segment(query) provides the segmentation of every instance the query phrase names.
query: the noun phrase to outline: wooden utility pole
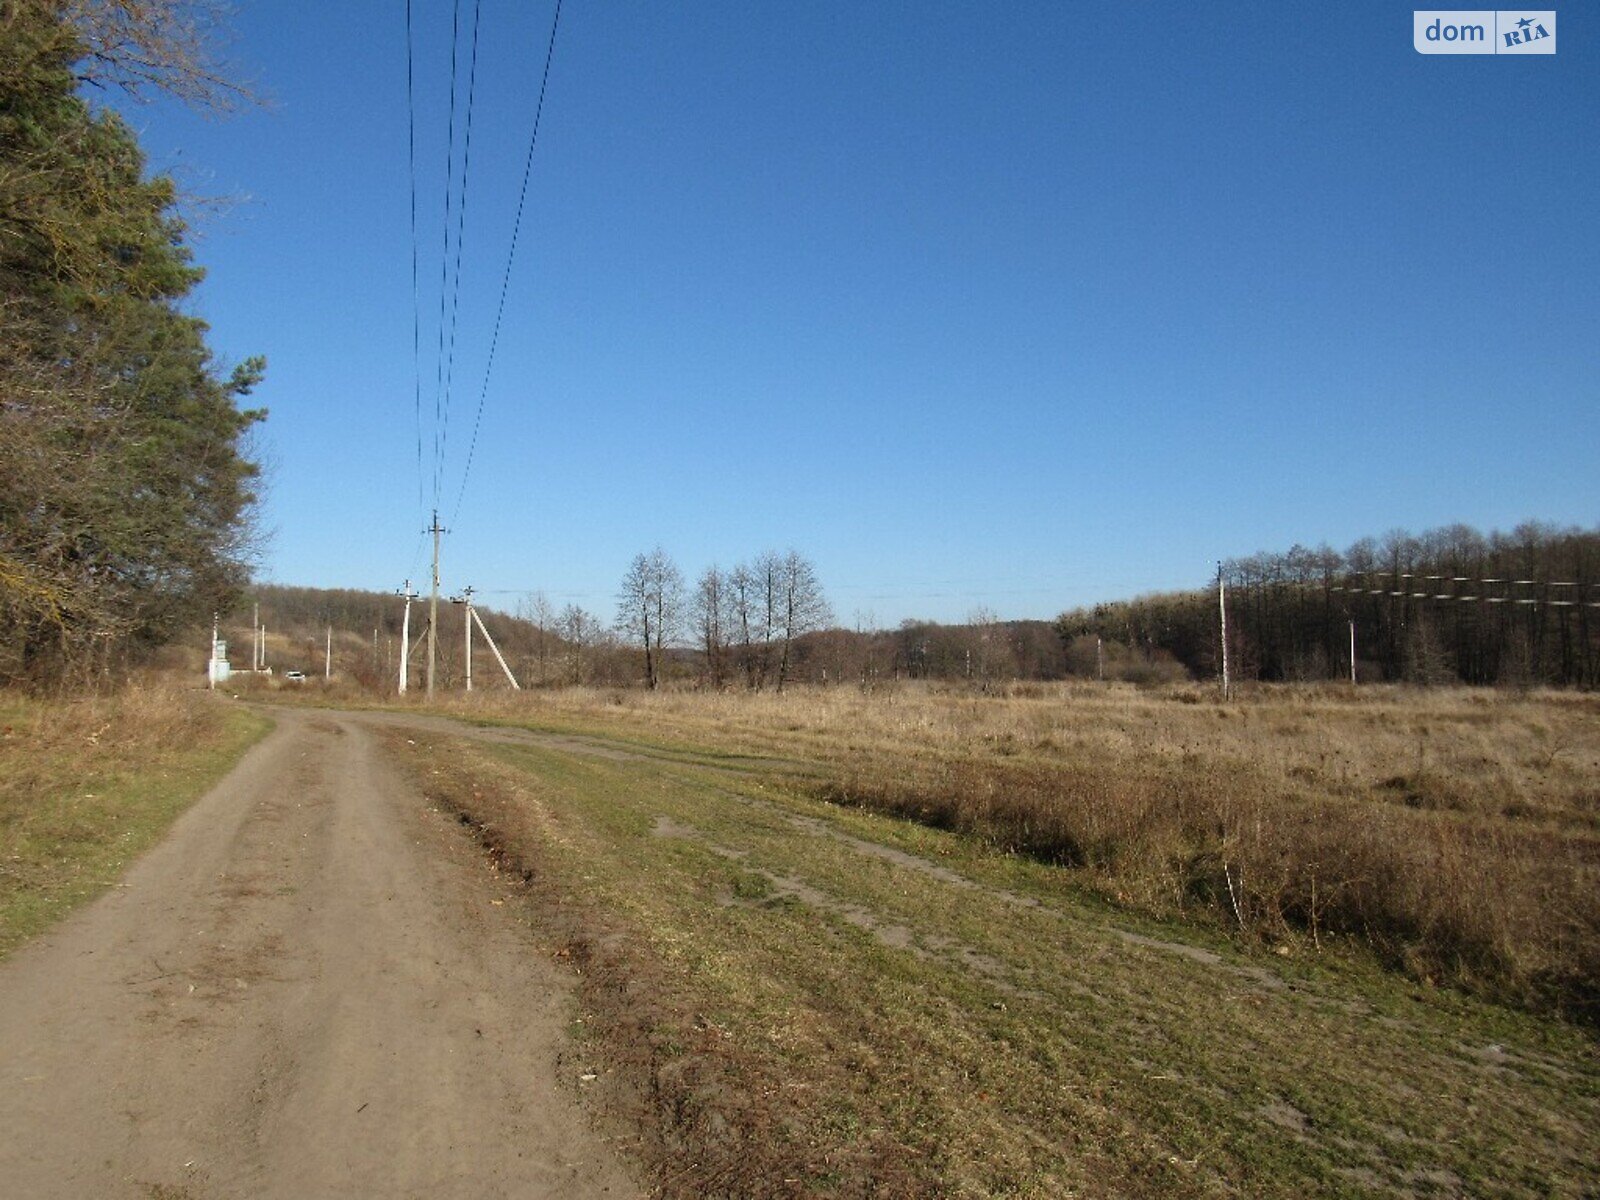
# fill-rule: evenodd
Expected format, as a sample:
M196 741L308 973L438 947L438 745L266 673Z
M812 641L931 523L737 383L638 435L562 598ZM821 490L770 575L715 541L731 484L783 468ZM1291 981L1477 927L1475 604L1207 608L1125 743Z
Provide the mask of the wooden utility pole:
M402 695L406 694L408 685L408 667L410 654L409 623L411 602L416 596L412 589L410 580L406 579L402 595L405 601L402 629L402 653L399 666L398 693Z
M1219 605L1221 621L1221 649L1222 691L1224 700L1231 697L1231 689L1229 671L1225 582L1221 563L1219 560L1218 567Z
M433 547L429 621L427 635L428 657L426 683L427 698L431 701L434 697L437 656L437 640L436 636L440 579L439 563L440 555L440 536L443 531L439 525L435 509L429 531L432 535Z

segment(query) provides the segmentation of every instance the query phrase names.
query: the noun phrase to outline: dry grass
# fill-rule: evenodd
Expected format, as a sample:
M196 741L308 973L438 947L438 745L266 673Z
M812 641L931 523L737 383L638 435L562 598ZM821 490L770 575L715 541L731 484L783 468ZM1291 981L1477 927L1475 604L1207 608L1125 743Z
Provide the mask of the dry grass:
M116 696L47 701L0 693L0 954L10 950L77 905L111 886L123 867L158 838L174 818L220 776L270 725L242 708L221 705L200 694L160 685L132 687Z
M1004 697L908 686L870 694L846 688L763 695L568 690L529 697L475 696L469 710L558 728L614 730L649 741L803 760L816 795L979 836L1001 847L1064 866L1119 905L1222 923L1251 938L1290 942L1356 938L1416 977L1588 1021L1600 1020L1600 698L1573 694L1318 687L1259 688L1226 705L1202 689L1021 685Z
M1158 921L1104 902L1079 884L1096 869L1064 869L972 837L816 798L850 763L817 752L855 740L858 766L887 751L865 730L820 730L807 719L827 697L738 700L594 695L472 704L477 717L562 728L560 734L455 736L439 721L390 737L432 802L458 811L533 905L526 917L549 953L575 971L578 993L569 1077L615 1118L618 1143L637 1148L661 1197L942 1197L1589 1196L1596 1182L1596 1067L1592 1034L1564 1022L1410 982L1365 955L1280 944L1275 955L1222 935L1220 914L1188 899L1187 920ZM901 767L984 759L950 753L902 751ZM957 696L916 697L929 721Z

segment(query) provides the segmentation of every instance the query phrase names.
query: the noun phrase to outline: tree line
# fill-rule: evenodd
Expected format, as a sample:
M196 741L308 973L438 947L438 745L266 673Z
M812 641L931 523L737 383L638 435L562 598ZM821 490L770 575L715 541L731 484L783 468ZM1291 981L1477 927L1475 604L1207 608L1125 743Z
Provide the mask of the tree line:
M523 685L684 686L780 691L793 683L890 688L899 680L943 681L985 690L1022 682L1076 678L1161 683L1213 676L1221 669L1217 584L1066 611L1054 621L1004 620L980 607L961 624L908 619L887 630L858 617L852 629L837 624L812 561L796 551L767 551L731 568L707 566L690 585L670 555L659 548L634 556L619 585L615 621L532 592L510 613L478 609ZM1349 679L1351 625L1355 628L1360 678L1428 683L1595 685L1600 675L1600 608L1554 602L1583 595L1600 602L1600 533L1528 523L1508 533L1481 534L1463 526L1359 541L1342 554L1325 547L1252 555L1222 564L1228 598L1230 667L1236 679L1295 681ZM402 605L397 596L363 591L259 587L263 623L299 644L320 646L324 625L351 633L348 667L380 688L391 687L398 663ZM447 633L440 662L444 687L460 683L462 636ZM416 641L423 627L413 608L411 634Z
M1600 680L1600 531L1527 522L1508 532L1483 532L1457 524L1415 535L1402 531L1360 540L1342 553L1325 546L1256 554L1222 563L1221 580L1228 595L1229 663L1234 677L1271 681L1349 679L1353 663L1359 678L1387 681L1596 687ZM1160 661L1171 661L1197 677L1218 672L1221 658L1219 594L1214 586L1065 611L1057 620L1058 632L1069 646L1097 638Z
M261 381L265 360L253 357L230 369L217 362L206 344L206 325L180 307L199 281L171 177L149 174L135 135L114 111L87 98L94 92L119 88L138 97L155 89L210 108L225 107L241 93L219 77L200 35L210 25L175 0L8 0L0 6L0 681L57 684L96 678L231 600L245 581L255 469L245 435L266 413L236 404Z
M762 553L732 568L707 567L690 588L672 558L659 549L634 557L619 589L617 618L611 622L574 603L557 606L542 592L528 593L510 613L479 605L478 611L524 687L578 684L616 686L637 684L777 690L792 683L890 686L899 679L967 680L979 688L1015 680L1061 678L1067 657L1049 622L1001 620L988 610L975 610L967 625L909 619L893 629L877 629L861 618L853 630L836 626L813 563L796 551ZM289 643L303 659L277 667L313 665L327 627L334 629L336 668L380 689L390 689L397 674L403 603L397 595L361 590L258 585L223 622L223 634L240 647L248 646L253 603L276 644ZM443 633L440 669L444 687L460 683L464 640L458 614ZM413 606L410 631L413 642L420 641L425 619L420 604Z

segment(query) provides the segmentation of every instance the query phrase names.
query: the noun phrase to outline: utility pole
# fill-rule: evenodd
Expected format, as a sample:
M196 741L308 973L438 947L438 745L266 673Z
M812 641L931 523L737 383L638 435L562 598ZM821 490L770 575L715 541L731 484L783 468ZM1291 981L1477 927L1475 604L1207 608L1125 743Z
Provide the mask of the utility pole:
M327 628L325 656L325 681L331 681L331 642L332 628L330 623Z
M1097 633L1096 644L1097 642L1097 681L1104 682L1104 670L1103 637Z
M252 653L252 673L258 673L261 666L259 604L257 600L253 606Z
M1356 625L1352 618L1349 622L1350 668L1350 681L1353 687L1357 684L1356 649Z
M219 628L219 614L214 612L213 631L211 642L211 651L207 669L210 689L215 690L217 667L216 669Z
M405 602L402 631L402 652L399 669L398 691L400 695L406 694L408 681L408 667L410 651L409 628L409 618L411 603L416 596L412 589L410 580L406 579L402 593Z
M437 510L435 510L429 531L433 540L432 577L430 597L428 636L428 657L426 683L427 698L431 701L434 697L437 654L436 636L440 579L439 565L440 551L440 536L443 531L439 525Z
M472 690L472 629L473 617L472 596L475 589L469 585L464 589L463 600L465 611L465 689L469 694Z
M1219 560L1218 571L1219 605L1221 620L1221 644L1222 690L1224 699L1230 698L1231 694L1228 653L1226 597L1222 565Z

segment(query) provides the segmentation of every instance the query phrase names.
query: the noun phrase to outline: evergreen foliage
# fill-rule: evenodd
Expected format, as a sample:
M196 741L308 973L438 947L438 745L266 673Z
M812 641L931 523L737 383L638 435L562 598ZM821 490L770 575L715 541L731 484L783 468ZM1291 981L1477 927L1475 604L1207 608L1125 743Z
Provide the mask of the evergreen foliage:
M265 361L254 357L223 373L206 346L206 325L179 307L202 276L186 244L172 179L148 174L135 136L118 114L84 100L79 68L96 43L87 8L40 0L0 3L0 679L60 682L98 672L230 602L248 576L244 565L256 467L243 450L246 431L266 413L236 405L261 380ZM109 4L100 13L126 16L121 5Z

